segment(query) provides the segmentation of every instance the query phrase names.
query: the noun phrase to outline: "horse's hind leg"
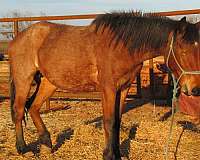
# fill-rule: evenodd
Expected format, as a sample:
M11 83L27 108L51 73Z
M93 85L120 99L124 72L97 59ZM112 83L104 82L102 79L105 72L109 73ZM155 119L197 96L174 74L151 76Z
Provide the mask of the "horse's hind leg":
M31 80L24 81L19 83L18 84L16 80L15 86L15 90L16 92L14 104L13 109L14 107L14 112L15 114L13 116L15 121L16 137L16 146L18 153L22 154L26 152L26 145L24 139L23 132L22 121L24 117L24 108L27 96L29 92L32 80L30 79Z
M42 105L46 100L48 98L53 94L56 89L56 87L50 83L47 79L43 77L40 84L39 89L33 102L31 107L30 108L29 112L34 124L36 127L39 135L39 139L41 144L44 144L49 147L52 148L52 145L49 132L48 131L40 116L40 115L39 111Z

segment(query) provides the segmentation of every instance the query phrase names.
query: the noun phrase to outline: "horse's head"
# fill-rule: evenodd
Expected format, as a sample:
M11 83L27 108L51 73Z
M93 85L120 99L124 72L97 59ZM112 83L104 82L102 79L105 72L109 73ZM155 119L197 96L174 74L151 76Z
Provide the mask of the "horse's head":
M172 71L174 73L175 77L178 81L180 89L180 94L181 92L179 99L180 106L182 111L200 117L200 22L193 24L186 22L186 18L182 18L178 23L178 26L176 30L171 36L169 43L171 47L170 46L170 51L167 56L167 62L169 67Z

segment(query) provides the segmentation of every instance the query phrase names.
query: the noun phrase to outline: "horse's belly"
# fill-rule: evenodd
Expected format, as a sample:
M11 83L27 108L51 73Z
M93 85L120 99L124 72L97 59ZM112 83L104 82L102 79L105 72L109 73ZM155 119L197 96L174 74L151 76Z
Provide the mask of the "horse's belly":
M71 92L88 92L97 91L98 89L98 84L94 81L86 79L83 79L82 81L79 79L72 78L72 79L67 78L65 79L61 79L53 82L57 87L65 90Z
M61 84L62 85L61 88L69 92L94 92L98 90L98 86L97 88L98 85L95 83L90 82L86 83L82 84L84 83L68 84L67 84L64 86Z
M97 86L98 86L96 81L90 77L87 76L79 78L81 77L78 76L67 76L65 77L59 81L55 82L57 85L59 87L65 90L72 92L79 92L84 91L86 92L95 91L97 90Z
M61 89L63 89L70 92L86 92L97 91L98 89L98 82L97 75L98 77L98 72L95 66L91 66L89 67L82 67L81 69L75 70L67 70L64 72L59 70L55 71L55 67L53 72L48 72L48 73L44 75L52 84Z

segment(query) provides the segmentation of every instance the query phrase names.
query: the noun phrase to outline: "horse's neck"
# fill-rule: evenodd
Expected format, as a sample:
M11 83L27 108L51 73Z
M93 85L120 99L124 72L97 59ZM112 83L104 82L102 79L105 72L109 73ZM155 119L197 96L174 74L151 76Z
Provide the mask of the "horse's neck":
M164 56L164 52L165 53L163 50L157 49L159 50L150 50L139 52L137 52L134 56L134 60L137 60L138 63L141 63L147 60L160 56Z

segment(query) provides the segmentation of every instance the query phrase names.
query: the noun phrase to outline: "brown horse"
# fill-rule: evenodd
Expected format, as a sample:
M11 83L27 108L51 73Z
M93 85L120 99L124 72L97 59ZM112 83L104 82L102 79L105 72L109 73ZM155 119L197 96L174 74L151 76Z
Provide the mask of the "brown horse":
M188 23L185 18L179 21L172 20L168 18L153 15L138 13L106 13L108 14L98 16L89 26L74 26L42 22L35 24L23 31L10 43L8 51L9 52L13 86L13 91L15 88L15 95L12 95L11 101L12 117L14 121L16 129L16 146L18 153L22 153L26 152L26 144L24 140L22 122L24 115L25 105L29 112L31 117L38 131L40 142L52 148L50 135L40 116L39 111L44 101L52 95L57 88L61 88L70 92L90 91L94 91L98 89L102 92L103 117L105 133L105 149L103 153L104 159L109 160L121 159L119 147L120 143L119 136L121 118L124 108L124 101L131 83L135 76L141 69L143 61L161 55L168 57L169 67L174 74L178 78L181 73L173 56L168 56L170 49L174 51L176 58L181 66L188 70L200 70L200 52L199 41L200 43L199 29L197 25ZM180 83L181 87L187 88L188 94L195 95L198 99L200 87L199 75L186 75L181 78ZM34 94L26 104L26 100L34 77L38 82L38 88Z

